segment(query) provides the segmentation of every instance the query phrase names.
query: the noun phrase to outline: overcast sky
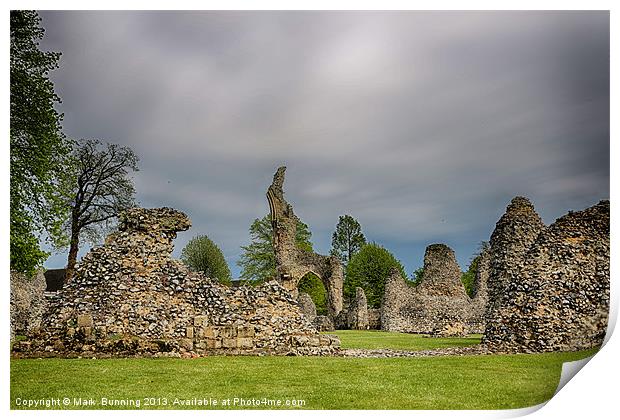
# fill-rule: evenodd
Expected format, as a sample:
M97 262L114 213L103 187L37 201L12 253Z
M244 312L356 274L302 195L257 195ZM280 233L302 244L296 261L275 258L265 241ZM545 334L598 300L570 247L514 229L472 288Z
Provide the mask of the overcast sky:
M481 240L487 240L510 199L519 194L530 198L547 225L570 210L584 209L609 196L609 16L607 12L95 12L41 12L46 33L42 47L63 53L60 66L52 75L64 115L64 133L74 138L94 138L130 146L141 158L135 180L138 203L145 207L170 206L188 213L194 224L191 230L178 235L174 256L195 235L206 234L222 248L235 277L241 245L249 243L248 226L268 212L265 192L278 165L288 166L285 191L298 216L310 226L316 251L328 254L337 217L348 213L360 221L367 239L388 247L410 272L421 265L425 246L440 242L453 247L463 270ZM67 257L55 254L47 262L46 267L64 267Z

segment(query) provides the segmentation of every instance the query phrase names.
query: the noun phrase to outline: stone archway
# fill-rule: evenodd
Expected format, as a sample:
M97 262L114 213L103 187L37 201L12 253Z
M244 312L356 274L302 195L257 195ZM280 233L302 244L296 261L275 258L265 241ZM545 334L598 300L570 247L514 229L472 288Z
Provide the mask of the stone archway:
M298 248L295 241L298 218L294 213L292 207L284 198L283 186L286 167L280 167L275 174L273 181L267 192L270 214L274 235L274 248L276 260L276 268L279 282L296 297L298 292L297 287L300 280L309 272L315 273L323 282L327 293L327 302L328 314L333 320L342 311L343 303L342 291L344 275L342 265L336 256L324 256Z

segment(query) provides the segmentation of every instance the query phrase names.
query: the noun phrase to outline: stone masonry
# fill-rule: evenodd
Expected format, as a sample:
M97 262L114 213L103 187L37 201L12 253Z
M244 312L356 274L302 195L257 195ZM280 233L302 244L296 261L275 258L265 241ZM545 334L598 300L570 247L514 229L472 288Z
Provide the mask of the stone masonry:
M41 269L31 278L21 273L11 270L10 277L10 336L11 340L15 338L15 335L23 335L28 334L31 330L36 329L40 326L43 314L46 308L46 301L44 295L46 284L45 278Z
M471 318L469 320L469 331L472 333L476 333L480 334L484 332L486 325L486 313L489 303L488 285L490 273L490 251L487 249L480 254L480 257L475 275L473 288L474 296L472 300Z
M364 330L369 329L369 323L367 299L363 289L357 286L355 299L349 307L348 312L348 327L353 330Z
M424 259L424 272L422 280L416 287L412 287L406 283L397 270L394 270L386 282L385 291L382 303L381 326L382 330L415 333L423 333L441 336L457 336L469 333L473 304L460 280L461 272L452 249L442 244L435 244L427 247Z
M523 266L526 253L541 232L545 229L545 225L532 204L526 197L516 196L507 207L506 212L498 221L490 239L490 251L488 287L488 303L485 318L490 319L499 305L507 285Z
M230 288L190 270L170 257L176 232L190 228L191 222L184 213L168 208L148 209L134 208L120 215L119 230L109 236L102 247L92 249L78 265L74 279L53 298L40 329L14 347L14 354L28 356L80 356L100 355L117 356L138 355L155 356L159 355L260 354L334 354L340 345L337 337L319 334L300 310L294 297L277 282L272 281L255 288L247 286Z
M316 274L323 281L327 295L328 316L334 321L343 307L343 268L337 257L331 256L324 256L297 248L295 239L298 219L294 212L292 206L284 198L283 186L286 167L280 167L275 174L272 183L268 188L267 195L274 234L274 246L279 283L296 297L298 284L302 277L309 272Z
M302 313L310 320L313 320L317 315L316 305L314 303L310 295L306 293L300 293L298 297L298 303Z
M606 332L609 309L610 259L609 201L603 201L583 211L569 212L539 234L527 249L522 259L516 261L504 271L506 275L501 280L507 282L488 321L483 342L491 351L516 352L570 351L592 348L601 345ZM540 228L535 218L530 215L526 218L535 221L520 232ZM503 219L508 223L499 225L496 231L512 221ZM495 233L491 240L500 236ZM518 253L523 254L522 248ZM498 275L497 271L491 275Z

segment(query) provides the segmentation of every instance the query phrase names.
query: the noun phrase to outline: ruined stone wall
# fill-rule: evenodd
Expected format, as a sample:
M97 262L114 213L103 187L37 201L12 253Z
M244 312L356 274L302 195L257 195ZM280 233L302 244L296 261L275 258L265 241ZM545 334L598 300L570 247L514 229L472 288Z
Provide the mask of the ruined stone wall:
M511 274L494 311L488 321L483 341L492 350L510 352L570 351L590 348L601 345L606 332L609 309L610 260L609 201L602 201L596 205L585 210L567 214L545 229L529 247L522 261Z
M381 328L381 309L373 308L369 308L368 311L368 321L369 329L374 330L380 330Z
M46 301L44 295L46 284L45 278L41 270L31 277L15 271L10 271L10 336L11 340L17 335L25 335L30 331L39 327L41 323L43 314L46 308Z
M273 181L267 191L267 195L274 234L274 246L276 261L276 266L279 282L296 297L298 292L297 287L301 278L309 272L316 274L324 283L327 295L328 315L334 320L342 309L343 301L343 284L344 274L340 261L335 256L324 256L297 248L295 239L298 219L294 213L291 205L285 200L283 189L285 167L280 167L275 174Z
M369 329L368 310L367 299L363 289L357 286L355 299L350 306L348 310L348 325L349 329L356 330L364 330Z
M300 293L297 300L302 313L310 320L312 321L317 315L316 305L314 303L310 295L306 293Z
M490 250L486 249L480 254L473 287L474 295L472 302L471 315L469 322L469 329L470 333L475 333L480 334L484 332L486 325L486 314L489 303L488 285L490 273Z
M441 244L435 244L427 247L424 260L424 273L421 282L415 287L409 286L395 269L387 280L381 310L381 330L431 334L441 336L463 335L469 333L472 314L472 301L467 295L460 279L461 272L453 252L448 246Z
M189 229L191 223L185 214L168 208L150 209L136 208L121 215L119 230L108 237L104 246L91 250L77 267L75 277L52 300L38 334L31 334L28 340L20 343L15 350L28 355L41 354L85 355L94 354L122 355L197 354L331 354L339 347L337 337L320 335L301 312L296 301L287 290L274 280L255 288L244 286L229 288L190 270L181 263L170 258L177 231Z

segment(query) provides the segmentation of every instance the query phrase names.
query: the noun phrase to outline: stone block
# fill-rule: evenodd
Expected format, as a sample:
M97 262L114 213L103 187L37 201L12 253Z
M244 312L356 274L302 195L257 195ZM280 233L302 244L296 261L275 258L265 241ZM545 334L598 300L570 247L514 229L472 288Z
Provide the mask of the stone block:
M250 348L254 347L254 343L252 338L238 338L237 341L237 346L240 348Z
M222 347L222 341L219 339L212 338L208 338L206 341L206 348L209 349L218 349Z
M216 327L212 326L207 326L209 327L200 328L202 336L202 337L209 338L216 338L220 336L220 329Z
M198 327L205 326L207 325L208 321L208 317L205 315L194 316L194 326Z
M237 336L237 327L235 326L227 326L223 328L222 328L221 332L223 338L236 338Z
M83 328L84 335L87 337L91 337L93 332L93 327L87 326L81 328Z
M79 314L77 317L77 323L78 327L92 327L94 323L92 316L93 315L87 314Z
M193 350L193 341L189 339L185 338L184 339L180 339L179 342L178 341L180 347L189 351Z
M308 345L312 347L316 347L320 346L320 340L319 336L313 336L309 337Z
M236 348L237 346L237 339L235 338L223 338L222 341L222 347L225 348Z
M240 338L251 338L255 336L255 331L253 326L245 326L243 327L239 327L237 331L237 336Z
M194 336L194 327L188 326L190 327L186 327L186 337L189 338L193 338Z

